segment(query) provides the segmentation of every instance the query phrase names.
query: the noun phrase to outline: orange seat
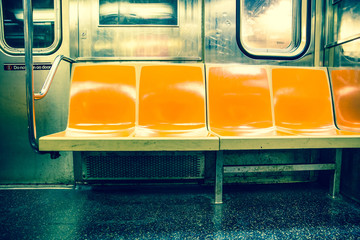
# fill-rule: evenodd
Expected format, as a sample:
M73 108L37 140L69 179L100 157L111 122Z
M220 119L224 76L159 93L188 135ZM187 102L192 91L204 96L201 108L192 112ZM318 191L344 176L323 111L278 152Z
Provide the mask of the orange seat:
M73 73L73 77L70 95L70 104L69 113L68 130L77 130L81 132L97 133L101 134L111 132L126 132L135 127L135 109L136 91L135 68L130 66L110 65L96 65L94 66L80 66L76 67Z
M266 69L263 67L235 65L210 65L208 68L208 89L209 111L209 122L210 130L223 137L248 136L254 136L259 135L263 136L272 135L282 135L282 133L275 130L272 118L270 90Z
M74 70L71 90L68 127L65 131L40 138L39 145L41 151L191 151L219 150L219 139L207 131L205 112L205 88L202 64L184 65L151 65L136 63L131 66L119 65L92 65L76 66ZM137 85L136 76L140 77Z
M286 132L278 131L274 126L272 112L270 91L266 68L261 66L225 65L207 65L208 75L208 107L209 127L211 131L220 136L220 150L227 150L254 149L260 149L264 148L269 149L278 148L278 144L272 144L272 142L277 141L279 137L283 137L291 135Z
M279 128L298 134L337 134L333 119L331 99L327 77L325 70L321 69L287 68L276 68L272 70L272 80L274 104L275 125Z
M73 69L70 98L68 125L65 131L40 138L39 145L44 150L56 150L48 148L54 148L62 150L72 150L73 141L88 139L102 139L127 137L131 135L135 128L135 111L136 89L135 67L131 66L113 65L75 65Z
M206 126L205 99L205 89L203 73L203 65L165 65L143 66L141 70L139 90L139 113L138 126L134 137L184 137L209 136Z
M337 126L341 129L360 132L360 69L343 69L341 70L333 70L331 73L332 88L333 92L336 121Z
M270 89L265 68L260 66L208 65L208 76L209 120L210 130L220 136L220 150L279 149L316 148L353 147L359 145L358 141L353 141L360 136L351 132L338 130L334 125L329 84L325 70L320 69L292 68L272 68L272 79L273 101L271 101Z

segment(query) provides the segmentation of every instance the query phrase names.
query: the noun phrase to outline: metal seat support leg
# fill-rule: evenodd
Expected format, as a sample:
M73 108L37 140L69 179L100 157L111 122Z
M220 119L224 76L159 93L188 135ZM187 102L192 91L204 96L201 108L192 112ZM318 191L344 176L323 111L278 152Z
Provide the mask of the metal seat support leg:
M218 151L216 155L216 168L215 187L215 204L222 204L223 202L222 197L223 199L223 151Z
M330 193L331 197L335 198L340 192L340 178L341 174L342 156L342 149L336 149L335 158L335 167L333 176L331 180L330 187Z

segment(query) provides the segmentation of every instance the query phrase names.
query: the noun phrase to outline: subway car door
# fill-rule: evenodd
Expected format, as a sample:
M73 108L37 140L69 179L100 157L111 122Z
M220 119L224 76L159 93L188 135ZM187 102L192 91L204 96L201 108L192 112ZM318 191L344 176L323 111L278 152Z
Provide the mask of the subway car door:
M24 17L22 0L0 0L1 23L0 50L0 112L0 133L1 137L0 144L0 183L4 184L55 183L69 183L73 180L72 155L68 153L62 153L61 159L50 161L49 155L38 155L31 148L28 140L27 119L25 69L24 44ZM35 92L39 92L45 80L53 61L57 55L69 56L69 2L65 0L32 0L33 12L33 46L34 78ZM70 83L70 65L64 61L59 67L48 95L43 99L35 102L37 135L40 136L62 130L66 127L69 89Z

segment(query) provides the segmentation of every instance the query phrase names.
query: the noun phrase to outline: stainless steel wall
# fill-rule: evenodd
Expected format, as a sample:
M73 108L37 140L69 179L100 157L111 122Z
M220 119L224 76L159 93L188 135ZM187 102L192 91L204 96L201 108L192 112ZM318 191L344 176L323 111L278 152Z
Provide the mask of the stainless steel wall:
M315 33L315 0L310 0L310 9L311 19L309 23L311 26L311 32L310 45L307 51L303 57L292 61L282 60L265 60L267 59L256 60L248 57L242 52L237 44L236 37L236 23L237 19L236 10L236 0L205 0L205 14L204 18L205 30L205 37L204 41L205 51L205 63L234 63L249 64L264 65L268 64L273 65L308 66L314 66Z
M69 184L73 183L73 167L72 154L63 152L61 157L57 159L50 159L50 155L39 155L33 152L28 141L25 89L25 71L4 71L4 64L24 64L24 56L13 56L0 51L0 118L0 184L56 184L60 183ZM40 136L62 130L66 127L69 89L70 83L70 69L66 62L61 64L48 95L45 99L35 102L38 136ZM34 63L43 63L52 62L58 54L69 55L69 28L68 1L62 1L62 23L63 27L62 36L62 46L54 53L47 56L34 56ZM46 77L48 71L40 70L34 71L35 85L35 89L39 91Z
M340 1L335 1L334 5L331 1L327 1L326 7L327 7L326 31L325 54L325 65L331 67L360 67L360 5L358 0L344 0Z
M196 0L184 0L178 1L178 25L172 26L140 25L100 25L99 20L100 11L98 0L81 0L77 1L72 1L72 7L79 9L71 16L72 35L73 41L78 41L78 49L72 49L71 56L79 58L83 60L115 59L126 60L194 60L198 61L202 59L202 1ZM151 8L142 7L150 12Z

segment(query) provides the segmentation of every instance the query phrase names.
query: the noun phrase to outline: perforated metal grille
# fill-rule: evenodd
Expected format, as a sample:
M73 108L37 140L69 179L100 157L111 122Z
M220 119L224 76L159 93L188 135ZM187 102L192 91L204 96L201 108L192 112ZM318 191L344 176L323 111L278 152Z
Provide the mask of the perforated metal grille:
M84 178L89 180L102 179L180 179L191 179L202 178L204 159L203 155L195 154L197 155L160 155L126 156L118 155L113 156L93 155L83 156L83 170Z

